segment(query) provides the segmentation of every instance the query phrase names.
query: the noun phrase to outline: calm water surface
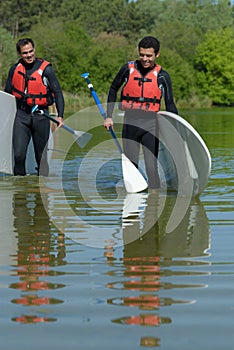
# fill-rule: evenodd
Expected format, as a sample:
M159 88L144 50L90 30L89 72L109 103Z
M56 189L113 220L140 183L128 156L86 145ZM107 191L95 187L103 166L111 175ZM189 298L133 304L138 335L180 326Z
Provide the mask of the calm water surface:
M233 110L187 111L183 114L201 135L209 148L212 158L212 171L207 188L199 198L192 199L187 211L172 231L168 233L168 225L176 198L175 192L167 195L163 193L127 196L120 182L118 156L108 159L113 142L107 144L91 142L92 152L82 154L68 145L69 149L62 170L59 161L54 155L54 175L40 182L36 176L22 178L0 177L0 232L1 236L0 255L0 349L13 350L16 346L18 350L77 349L88 350L121 349L125 350L151 347L169 350L221 349L226 350L233 349L234 335L234 174L234 127ZM76 167L80 167L78 182ZM100 152L105 160L100 159ZM80 165L83 158L85 165ZM61 172L61 179L56 177Z

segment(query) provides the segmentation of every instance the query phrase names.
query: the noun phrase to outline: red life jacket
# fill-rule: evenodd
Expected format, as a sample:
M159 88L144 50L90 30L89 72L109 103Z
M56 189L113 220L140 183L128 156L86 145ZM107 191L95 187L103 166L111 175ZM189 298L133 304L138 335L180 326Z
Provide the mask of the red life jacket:
M148 73L143 77L136 67L134 62L128 62L129 70L129 78L126 84L123 88L121 94L121 107L123 110L136 109L140 109L144 111L151 111L158 112L160 108L160 104L162 96L162 92L158 86L157 78L159 73L161 69L161 66L157 65Z
M53 98L52 93L44 83L42 77L43 73L45 69L50 63L49 61L41 60L41 66L36 70L29 76L26 74L26 70L23 64L19 62L13 74L12 81L12 93L16 98L20 99L24 98L24 99L29 106L37 105L43 107L53 104Z

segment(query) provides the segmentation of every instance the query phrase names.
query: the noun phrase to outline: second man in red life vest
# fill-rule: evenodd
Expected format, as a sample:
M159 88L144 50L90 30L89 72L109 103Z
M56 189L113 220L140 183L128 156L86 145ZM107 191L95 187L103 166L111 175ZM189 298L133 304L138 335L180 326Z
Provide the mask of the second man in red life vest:
M47 176L49 171L47 159L47 154L46 149L50 131L50 121L42 115L35 113L33 116L31 112L34 105L38 105L39 109L44 110L48 113L48 107L55 102L58 116L59 126L63 126L64 98L58 80L50 63L35 56L35 50L33 40L29 38L24 38L19 40L16 46L17 51L20 58L18 62L11 67L6 84L5 91L15 96L17 109L13 129L14 172L14 175L26 176L25 162L28 147L31 137L34 145L35 155L37 166L37 171L39 175Z
M150 36L146 36L138 43L139 59L133 62L129 62L123 65L115 77L109 90L107 103L107 117L103 125L108 129L113 126L112 116L115 103L117 99L117 93L122 86L120 107L125 113L122 134L124 153L137 168L139 161L140 144L142 145L146 171L148 181L149 189L156 189L160 187L160 183L157 160L159 146L157 113L160 109L160 103L163 96L167 112L178 113L173 97L171 80L169 74L158 65L156 61L160 54L160 42L154 37Z

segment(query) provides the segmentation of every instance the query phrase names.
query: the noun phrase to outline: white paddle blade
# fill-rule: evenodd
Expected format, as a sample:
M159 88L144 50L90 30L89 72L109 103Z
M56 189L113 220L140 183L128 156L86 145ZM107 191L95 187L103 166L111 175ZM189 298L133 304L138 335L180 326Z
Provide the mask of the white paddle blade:
M74 138L80 148L84 148L90 140L92 137L92 135L88 133L80 131L75 131L74 134Z
M140 192L146 189L147 189L148 185L146 181L142 175L132 162L122 153L122 169L124 182L126 189L127 193L135 193Z

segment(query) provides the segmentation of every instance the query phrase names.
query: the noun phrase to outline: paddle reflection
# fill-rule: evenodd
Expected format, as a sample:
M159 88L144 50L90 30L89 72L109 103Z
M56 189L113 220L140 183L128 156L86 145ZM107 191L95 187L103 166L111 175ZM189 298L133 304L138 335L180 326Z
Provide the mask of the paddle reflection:
M162 308L178 304L193 303L195 300L179 300L164 296L162 290L181 288L203 288L204 284L190 283L191 276L201 274L201 272L188 271L187 266L199 265L199 261L191 258L206 256L209 245L209 226L205 211L199 200L192 200L188 209L179 225L170 233L166 233L166 227L176 200L175 196L167 196L162 214L158 215L157 211L160 207L161 196L157 194L142 195L142 201L139 201L139 194L135 196L135 208L134 206L134 194L131 199L132 203L128 205L129 211L124 208L123 227L123 239L124 243L123 254L124 271L109 271L110 276L121 276L122 280L106 284L108 288L122 290L125 295L106 300L109 304L128 307L129 314L116 319L112 319L112 322L124 325L132 325L156 327L172 323L172 319L164 310L168 313L168 308ZM160 338L142 334L140 346L160 346ZM190 281L186 283L172 283L169 278L178 276L188 276ZM174 266L179 266L181 270L174 269Z
M9 288L18 289L22 293L16 298L10 301L13 303L24 306L31 307L25 312L24 311L18 316L11 319L14 321L24 323L51 322L56 321L56 317L52 317L48 316L48 312L44 311L47 315L42 315L41 309L39 316L36 311L35 307L46 305L63 303L63 300L58 299L51 297L51 293L45 293L47 291L65 287L64 285L54 282L52 277L56 276L56 272L51 269L52 267L65 264L65 253L64 236L61 234L56 238L52 233L49 219L42 203L39 192L19 192L14 194L13 199L13 204L14 226L18 236L18 241L17 252L15 257L16 261L16 267L15 274L19 277L19 281L11 284Z

